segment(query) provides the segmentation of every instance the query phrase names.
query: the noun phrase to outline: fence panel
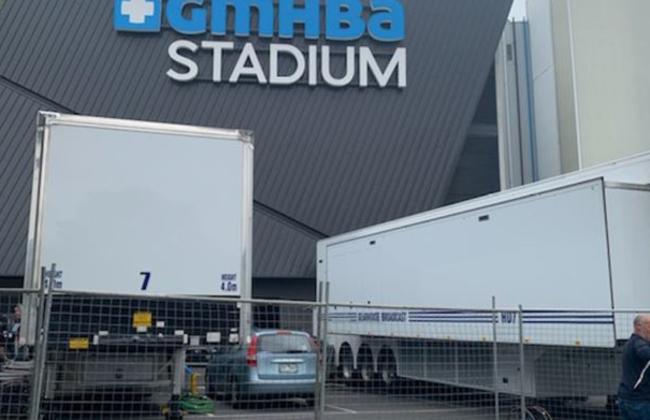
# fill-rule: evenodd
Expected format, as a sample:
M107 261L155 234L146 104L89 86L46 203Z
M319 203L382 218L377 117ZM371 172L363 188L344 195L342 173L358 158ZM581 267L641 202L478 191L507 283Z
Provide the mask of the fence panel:
M0 384L0 419L27 419L31 402L39 410L30 418L150 418L177 417L332 419L360 418L447 419L613 420L619 417L614 397L620 379L622 350L637 312L532 310L526 309L461 310L412 308L180 297L139 297L51 292L48 322L41 322L47 341L39 371L39 339L31 349L14 340L18 304L35 304L40 317L48 306L40 304L38 292L0 292L0 329L2 333ZM251 313L252 333L247 337L238 336L241 310ZM40 378L42 387L39 399L30 399L31 390Z
M494 386L494 340L496 314L492 311L472 311L339 305L329 305L328 310L328 337L329 383L326 399L326 412L339 410L350 416L355 412L360 416L371 415L376 418L494 419L496 412Z
M559 419L611 420L619 418L615 399L621 372L621 354L625 339L632 330L632 322L636 313L604 311L573 311L513 309L475 310L458 310L338 305L330 304L328 308L328 382L325 414L338 408L348 417L372 415L379 418L399 418L480 419L485 418L538 420ZM614 318L619 330L627 326L627 331L614 331Z
M527 373L531 371L530 361L526 357L526 348L522 334L521 310L502 310L496 312L496 359L493 365L495 373L493 387L497 390L498 404L495 417L501 419L513 420L522 418L522 411L525 411L526 404L526 396L530 394L532 386Z
M619 418L615 397L621 376L621 354L624 342L615 340L613 311L535 311L523 310L523 336L526 343L526 368L530 369L526 375L532 387L527 395L528 407L543 407L553 419L613 420ZM627 319L625 336L632 332L633 313L622 313L618 316Z
M149 298L92 294L53 293L43 380L41 411L50 419L123 417L132 418L181 417L185 415L215 415L239 417L243 415L276 409L313 418L317 368L319 359L318 344L312 335L315 319L314 305L257 301L253 303L228 299L153 297ZM242 308L252 311L253 333L247 337L239 337L239 315Z

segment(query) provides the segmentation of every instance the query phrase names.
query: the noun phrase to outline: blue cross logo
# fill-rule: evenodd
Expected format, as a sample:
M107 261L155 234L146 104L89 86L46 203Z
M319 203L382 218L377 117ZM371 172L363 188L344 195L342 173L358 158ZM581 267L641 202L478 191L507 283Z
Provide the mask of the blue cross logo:
M157 32L159 32L161 27L161 16L162 0L114 0L114 28L119 31Z

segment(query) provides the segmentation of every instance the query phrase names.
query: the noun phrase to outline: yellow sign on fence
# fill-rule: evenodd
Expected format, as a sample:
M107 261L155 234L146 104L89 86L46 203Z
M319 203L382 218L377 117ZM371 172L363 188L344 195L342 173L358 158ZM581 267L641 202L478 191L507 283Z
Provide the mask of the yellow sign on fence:
M152 325L152 313L145 311L141 311L133 313L133 328L150 328Z
M72 350L88 350L89 348L90 343L88 338L70 338L69 341L69 349Z

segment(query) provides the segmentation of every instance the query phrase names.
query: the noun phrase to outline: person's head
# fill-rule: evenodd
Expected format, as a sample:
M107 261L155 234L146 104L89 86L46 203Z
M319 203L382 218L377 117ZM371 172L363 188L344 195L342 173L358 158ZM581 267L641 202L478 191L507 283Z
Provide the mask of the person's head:
M650 314L640 314L635 317L634 322L634 332L638 335L647 340L650 341Z
M20 305L16 305L14 308L14 317L16 320L20 320L22 316L22 306Z

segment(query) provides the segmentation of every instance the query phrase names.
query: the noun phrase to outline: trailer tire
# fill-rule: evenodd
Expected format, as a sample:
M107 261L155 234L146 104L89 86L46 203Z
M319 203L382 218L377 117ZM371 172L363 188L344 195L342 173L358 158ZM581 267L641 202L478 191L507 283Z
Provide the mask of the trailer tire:
M398 381L396 362L392 351L386 350L381 353L379 361L379 384L383 392L391 392L396 390Z
M327 373L328 379L336 379L336 351L334 346L329 345L327 346L326 355Z
M373 359L371 350L367 347L363 347L360 351L357 360L358 373L359 385L365 387L369 388L372 386L374 379L374 374Z
M354 378L354 358L351 347L346 343L341 346L339 357L339 377L344 383L349 384L353 382Z

